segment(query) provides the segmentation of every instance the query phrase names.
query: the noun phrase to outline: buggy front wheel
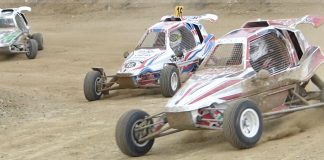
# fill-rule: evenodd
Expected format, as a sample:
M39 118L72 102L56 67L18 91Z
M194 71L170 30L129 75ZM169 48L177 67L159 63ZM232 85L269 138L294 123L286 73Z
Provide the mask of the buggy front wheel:
M256 104L248 100L243 100L245 101L240 101L233 105L228 107L225 111L224 116L224 121L223 126L225 138L235 147L241 149L251 148L251 147L255 146L261 137L263 128L263 122L262 115Z
M35 59L37 55L38 50L38 46L37 41L33 39L29 39L27 43L28 43L28 51L26 53L27 58L30 59Z
M84 81L84 92L85 98L89 101L93 101L98 100L100 99L102 95L101 88L102 78L100 72L96 71L89 71L86 75Z
M149 124L145 119L146 116L150 116L145 112L140 110L130 110L122 115L118 121L117 124L115 134L116 142L120 150L125 154L132 157L137 157L145 155L152 147L154 143L154 139L150 139L140 143L139 139L144 136L147 136L150 132L150 128L149 128L138 130L144 124L150 125L153 122L148 120Z

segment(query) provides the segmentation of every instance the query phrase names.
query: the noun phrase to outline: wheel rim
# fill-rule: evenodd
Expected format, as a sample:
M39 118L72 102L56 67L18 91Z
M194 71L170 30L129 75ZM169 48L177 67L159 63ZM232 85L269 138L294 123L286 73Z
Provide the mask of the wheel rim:
M141 126L139 125L143 122L142 118L141 120L138 120L133 124L131 132L131 137L132 141L136 146L143 147L149 143L149 140L146 141L141 143L138 141L143 134L145 134L145 130L146 132L148 131L144 129L144 130L136 131L134 130L139 127Z
M260 124L259 123L259 118L257 112L254 110L249 108L249 109L244 110L240 117L240 127L241 131L244 136L249 138L253 137L258 133Z
M177 91L176 90L178 86L178 76L176 72L173 72L171 76L171 87L173 91Z
M100 96L102 94L100 93L102 92L98 91L100 86L102 85L100 85L101 81L101 77L97 77L95 80L95 84L94 87L96 95Z

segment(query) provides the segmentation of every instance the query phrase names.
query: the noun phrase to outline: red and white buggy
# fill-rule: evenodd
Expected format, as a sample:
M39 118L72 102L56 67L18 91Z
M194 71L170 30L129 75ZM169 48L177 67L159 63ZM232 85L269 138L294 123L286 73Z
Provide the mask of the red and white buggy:
M316 27L324 23L324 17L306 16L302 18L277 20L260 20L247 22L240 28L230 32L216 41L216 49L204 59L200 68L170 100L166 105L164 112L151 116L140 110L131 110L121 116L116 126L116 142L121 151L128 156L141 156L145 154L151 149L155 138L185 130L210 129L223 131L226 138L235 148L250 148L256 145L262 135L263 125L263 120L278 117L289 113L306 109L324 106L324 83L314 71L324 62L324 57L319 47L310 45L304 37L301 31L295 28L299 24L311 24ZM306 91L305 87L312 81L319 91ZM318 103L310 104L308 100L318 100Z

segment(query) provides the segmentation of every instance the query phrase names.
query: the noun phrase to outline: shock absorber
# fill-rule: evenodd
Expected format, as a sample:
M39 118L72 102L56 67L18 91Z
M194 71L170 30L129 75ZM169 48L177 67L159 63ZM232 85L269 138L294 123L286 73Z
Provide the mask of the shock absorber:
M311 79L312 82L321 90L320 99L321 102L324 102L324 83L317 74L314 74Z

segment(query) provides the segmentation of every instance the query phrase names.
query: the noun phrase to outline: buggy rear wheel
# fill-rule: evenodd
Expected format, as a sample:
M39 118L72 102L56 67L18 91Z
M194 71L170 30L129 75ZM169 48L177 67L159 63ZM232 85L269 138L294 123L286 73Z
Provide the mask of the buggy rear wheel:
M99 91L101 86L100 83L102 83L102 78L100 72L96 71L89 71L86 75L84 81L84 93L85 97L88 101L92 101L99 100L101 98L102 94L102 93L103 92Z
M31 36L32 38L32 39L36 40L36 41L38 45L38 50L43 50L44 49L43 42L43 37L41 33L35 33Z
M258 142L261 137L263 128L263 121L261 113L257 106L252 102L248 100L243 100L245 101L240 101L232 106L228 107L225 111L224 116L224 122L223 126L225 138L235 147L240 149L244 149L253 147Z
M28 39L28 51L26 53L27 58L30 59L35 59L37 55L38 48L38 44L37 44L36 40L32 39Z
M164 97L172 97L180 87L181 85L180 80L179 73L178 69L174 66L170 65L166 65L162 70L160 76L160 84L161 92Z
M150 132L149 128L141 130L136 131L136 128L140 127L143 122L145 121L144 118L149 115L145 112L140 110L130 110L122 115L118 121L117 123L116 130L115 134L116 142L120 150L125 154L132 157L137 157L145 155L152 147L154 143L154 139L147 140L143 142L139 142L139 138L146 135ZM152 120L148 122L152 123Z

